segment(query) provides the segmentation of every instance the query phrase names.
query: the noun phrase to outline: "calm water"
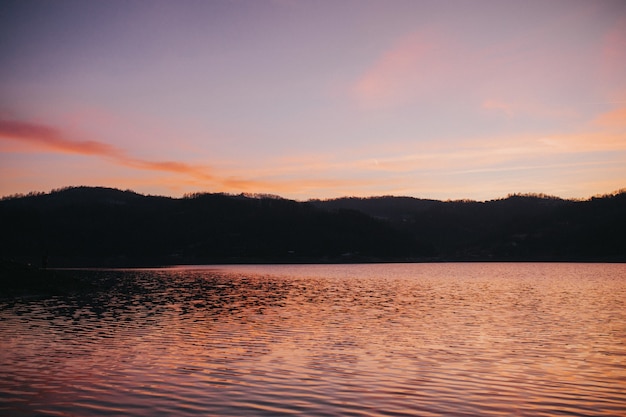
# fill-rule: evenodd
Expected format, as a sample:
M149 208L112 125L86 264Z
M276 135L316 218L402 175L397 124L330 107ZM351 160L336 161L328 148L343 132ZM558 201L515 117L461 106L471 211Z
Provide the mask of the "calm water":
M71 416L112 415L305 415L309 416L494 415L626 415L626 264L394 264L390 265L295 266L235 266L124 271L74 271L100 282L107 291L69 296L0 301L0 415L54 415Z

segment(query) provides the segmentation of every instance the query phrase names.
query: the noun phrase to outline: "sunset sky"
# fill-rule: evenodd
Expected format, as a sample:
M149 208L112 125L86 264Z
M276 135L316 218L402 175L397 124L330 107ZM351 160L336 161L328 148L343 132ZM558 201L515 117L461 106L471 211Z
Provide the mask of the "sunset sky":
M626 0L600 1L477 1L361 0L67 1L0 1L0 196L77 185L107 186L151 194L178 196L191 192L269 193L299 200L345 196L403 195L425 198L489 200L517 192L544 193L569 198L582 198L626 188Z

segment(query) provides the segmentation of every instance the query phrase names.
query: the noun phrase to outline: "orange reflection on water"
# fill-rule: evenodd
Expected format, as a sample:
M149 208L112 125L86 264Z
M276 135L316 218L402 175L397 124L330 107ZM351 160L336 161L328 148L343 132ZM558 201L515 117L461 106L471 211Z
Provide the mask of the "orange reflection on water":
M10 336L4 343L0 364L7 377L0 387L6 398L10 385L20 380L26 393L10 392L29 412L43 405L52 411L79 410L82 416L115 410L125 415L140 415L150 410L179 415L206 414L347 414L495 415L499 414L548 415L560 412L614 415L623 410L626 372L620 360L626 353L622 337L626 329L623 305L626 293L624 265L504 264L442 264L434 265L401 265L266 267L225 267L220 269L118 272L119 285L106 293L67 299L57 298L41 304L26 302L2 309L1 331ZM29 333L28 326L44 329Z

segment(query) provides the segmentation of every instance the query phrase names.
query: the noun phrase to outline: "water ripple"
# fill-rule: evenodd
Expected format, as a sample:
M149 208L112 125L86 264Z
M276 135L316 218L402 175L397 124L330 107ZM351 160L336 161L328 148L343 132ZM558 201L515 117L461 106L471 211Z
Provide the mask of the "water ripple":
M566 415L603 416L626 414L626 311L626 267L622 265L532 264L429 264L423 265L265 266L119 271L76 271L81 277L95 281L100 291L47 298L0 301L0 415L28 415L204 415L431 416Z

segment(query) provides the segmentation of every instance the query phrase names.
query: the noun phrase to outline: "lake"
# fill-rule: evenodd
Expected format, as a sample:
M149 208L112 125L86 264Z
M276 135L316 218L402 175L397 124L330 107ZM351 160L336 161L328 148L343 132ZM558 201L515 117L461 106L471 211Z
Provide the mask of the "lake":
M267 416L299 414L309 416L483 416L494 415L547 416L560 415L591 416L626 415L626 264L478 263L439 263L433 264L303 265L267 265L188 267L136 270L64 271L98 283L97 290L64 295L0 300L0 415L23 416L146 416Z

